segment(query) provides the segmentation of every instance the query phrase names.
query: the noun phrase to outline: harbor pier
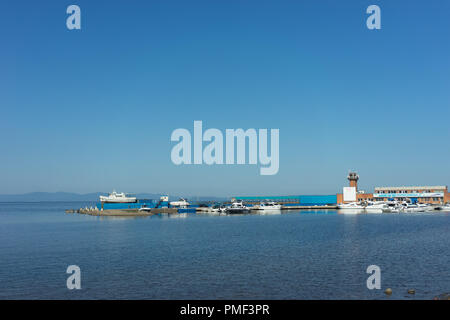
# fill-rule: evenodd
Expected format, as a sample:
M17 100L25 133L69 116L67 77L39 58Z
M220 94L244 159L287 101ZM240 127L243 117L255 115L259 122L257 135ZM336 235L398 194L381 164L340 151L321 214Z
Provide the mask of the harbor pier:
M173 214L178 213L178 209L174 208L156 208L146 211L141 211L137 209L109 209L101 210L90 208L82 208L78 209L70 209L66 210L66 213L74 213L85 214L95 216L149 216L157 214Z

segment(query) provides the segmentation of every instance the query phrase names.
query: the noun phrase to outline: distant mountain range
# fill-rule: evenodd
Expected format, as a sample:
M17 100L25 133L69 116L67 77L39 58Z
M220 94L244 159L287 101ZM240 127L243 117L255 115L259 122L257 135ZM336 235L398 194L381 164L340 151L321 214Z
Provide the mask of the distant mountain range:
M31 192L33 193L17 194L0 194L0 202L32 202L55 201L98 201L100 195L105 195L109 193L104 192L100 192L83 194L64 192ZM223 201L227 199L223 197L215 197L199 196L201 197L194 196L196 197L189 198L189 200L196 201ZM140 193L132 194L139 199L158 199L163 194ZM170 200L175 200L179 199L179 196L170 195Z

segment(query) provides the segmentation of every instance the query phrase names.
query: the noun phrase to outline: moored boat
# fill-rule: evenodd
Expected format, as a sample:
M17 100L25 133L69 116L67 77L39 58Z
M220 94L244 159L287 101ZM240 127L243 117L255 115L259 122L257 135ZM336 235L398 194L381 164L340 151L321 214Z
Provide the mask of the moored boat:
M366 205L364 210L368 213L383 213L386 208L387 210L388 206L386 203L382 202L373 202L369 201Z
M208 208L207 212L212 213L217 213L219 214L225 212L226 208L226 207L220 204L216 204Z
M446 211L450 211L450 204L448 204L446 205L440 206L435 209L437 210Z
M418 203L417 206L419 208L419 212L428 212L433 211L435 210L434 206L433 206L429 204Z
M350 202L352 203L347 203L338 205L338 211L339 213L348 214L356 214L365 213L365 209L364 211L365 206L358 202Z
M426 204L419 203L415 203L403 202L399 207L399 212L409 213L422 212L429 212L434 210L434 207L430 205Z
M263 201L257 206L255 206L254 210L262 210L266 211L277 210L281 210L281 204L279 204L273 201Z
M231 206L226 208L225 211L227 213L232 214L236 214L247 213L251 210L246 206L245 206L243 202L240 200L233 202Z
M338 209L347 209L362 210L366 207L361 204L362 203L356 202L352 202L350 203L346 203L338 205Z

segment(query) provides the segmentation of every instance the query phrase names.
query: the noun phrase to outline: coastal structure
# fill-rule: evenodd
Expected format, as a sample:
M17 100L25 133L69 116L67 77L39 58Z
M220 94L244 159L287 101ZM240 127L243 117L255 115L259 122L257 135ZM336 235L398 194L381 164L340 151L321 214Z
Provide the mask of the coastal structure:
M320 207L330 207L342 204L364 201L390 201L388 200L416 202L431 204L443 204L450 203L450 194L447 186L411 186L389 187L376 187L374 193L368 193L358 189L358 182L360 178L357 172L351 170L347 176L350 185L343 187L342 192L335 195L303 195L281 196L235 196L230 201L241 200L250 205L257 205L264 201L274 201L281 204L285 208L307 208L319 206Z
M440 204L450 202L450 194L447 186L402 186L400 187L376 187L374 192L373 197L376 201L386 201L392 198L399 201L403 201L408 199L413 201L423 202L421 203Z
M166 213L175 213L208 212L215 207L232 207L232 203L240 203L251 211L260 210L268 204L276 205L279 210L302 209L311 210L322 209L353 208L349 205L354 205L355 208L361 206L365 209L370 203L370 208L381 206L386 202L402 202L411 205L424 206L428 205L434 210L446 210L447 206L441 206L450 203L450 194L447 186L411 186L389 187L376 187L374 193L368 193L358 189L359 174L352 170L347 177L350 185L343 187L342 192L335 195L302 195L280 196L238 196L232 197L230 202L226 201L217 205L217 203L191 203L184 199L176 201L169 201L169 195L161 196L159 200L143 199L126 196L126 194L113 192L108 196L100 196L100 202L93 208L82 208L78 210L66 210L70 212L77 212L98 215L144 215Z
M159 200L147 199L140 199L134 198L130 202L130 197L126 197L124 193L116 193L115 191L107 197L103 196L100 196L100 202L98 202L94 208L83 208L76 210L68 210L68 213L75 212L103 216L101 215L114 216L143 216L155 214L166 213L170 214L175 213L188 213L197 211L195 207L190 207L190 204L184 199L180 199L179 201L169 202L169 196L165 195L160 197Z
M348 174L347 178L349 181L349 187L343 187L343 192L336 195L337 201L336 203L339 204L354 202L366 200L373 200L373 194L367 194L363 191L358 190L358 184L359 176L356 172L352 171Z
M337 204L342 204L361 201L390 201L388 200L417 202L431 204L444 204L450 202L450 194L447 186L407 186L375 187L375 193L366 193L363 191L358 190L358 185L359 175L355 172L350 172L347 177L349 181L349 187L343 187L343 192L337 195Z
M253 205L258 205L262 202L266 201L270 201L275 202L280 204L284 207L302 207L325 206L334 206L337 202L336 195L293 195L291 196L236 196L231 199L231 201L241 200L248 204Z

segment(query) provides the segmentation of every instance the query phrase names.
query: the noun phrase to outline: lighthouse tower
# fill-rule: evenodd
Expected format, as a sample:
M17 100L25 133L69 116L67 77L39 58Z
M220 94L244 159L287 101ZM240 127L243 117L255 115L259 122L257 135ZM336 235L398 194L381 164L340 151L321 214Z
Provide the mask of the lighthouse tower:
M357 187L357 183L359 179L359 175L355 172L349 172L347 179L349 180L350 186L350 187L354 187L356 191L358 190Z

